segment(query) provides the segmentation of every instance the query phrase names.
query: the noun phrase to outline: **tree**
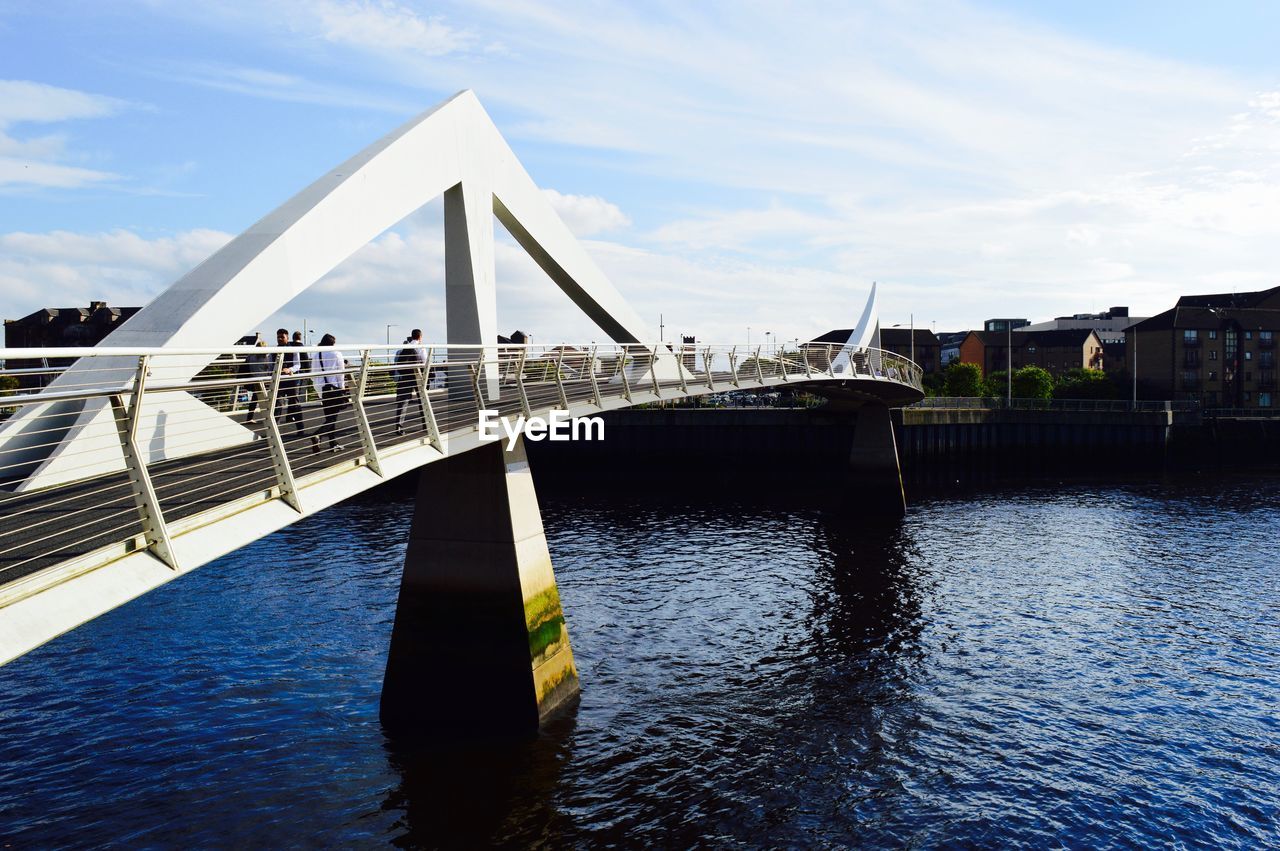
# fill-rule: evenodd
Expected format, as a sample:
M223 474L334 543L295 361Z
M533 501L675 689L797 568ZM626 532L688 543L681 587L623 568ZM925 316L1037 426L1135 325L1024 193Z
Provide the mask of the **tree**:
M1067 371L1059 378L1053 392L1053 397L1059 399L1113 399L1118 397L1116 384L1108 374L1100 370L1077 368Z
M982 395L983 389L982 375L980 367L976 364L953 361L944 371L944 384L946 395L954 397L972 397Z
M1037 366L1026 366L1014 371L1012 384L1014 398L1031 399L1049 399L1055 386L1053 376L1045 370Z
M946 391L946 378L944 374L940 372L925 373L922 379L922 386L926 396L930 397L943 396L948 395Z
M983 395L993 398L1005 398L1008 392L1007 371L1001 370L991 372L986 378L983 384Z

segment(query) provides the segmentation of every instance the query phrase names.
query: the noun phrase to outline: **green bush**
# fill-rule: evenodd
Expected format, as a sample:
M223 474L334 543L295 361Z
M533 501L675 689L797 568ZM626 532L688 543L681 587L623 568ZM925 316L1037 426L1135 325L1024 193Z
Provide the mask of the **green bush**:
M1109 375L1100 370L1078 368L1069 370L1059 378L1053 392L1053 397L1059 399L1114 399L1118 397L1116 384Z
M984 390L981 369L977 364L965 363L954 361L943 371L945 395L953 397L974 397L983 395Z
M1026 366L1014 371L1012 383L1013 397L1027 399L1047 399L1051 397L1054 387L1054 380L1052 375L1045 370L1037 366Z

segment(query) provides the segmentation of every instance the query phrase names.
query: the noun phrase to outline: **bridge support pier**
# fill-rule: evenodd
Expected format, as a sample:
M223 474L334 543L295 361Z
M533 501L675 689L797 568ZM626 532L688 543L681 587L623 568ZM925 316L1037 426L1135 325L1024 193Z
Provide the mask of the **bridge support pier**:
M534 735L543 719L578 696L578 679L523 441L510 452L498 441L422 468L381 700L381 720L391 735L428 739L493 738Z
M859 501L895 516L902 516L906 509L906 501L895 437L889 408L883 404L867 403L857 409L854 434L848 460L849 469L855 474L858 489L862 491Z

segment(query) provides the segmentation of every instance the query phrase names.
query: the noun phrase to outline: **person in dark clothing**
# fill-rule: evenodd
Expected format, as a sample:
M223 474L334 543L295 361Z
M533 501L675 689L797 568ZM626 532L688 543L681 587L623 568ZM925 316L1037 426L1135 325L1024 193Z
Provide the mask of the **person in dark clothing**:
M294 422L295 436L301 435L303 431L303 416L299 397L302 390L301 380L291 377L301 374L300 353L286 353L282 355L272 355L269 365L273 375L276 357L283 357L284 361L281 370L281 378L277 395L275 415L279 422L282 418L280 414L284 413L283 422ZM276 345L281 348L290 346L288 329L281 328L276 331Z
M397 370L395 374L396 390L396 435L404 435L404 410L420 391L424 374L422 370L426 367L426 350L422 346L421 329L414 329L404 342L405 347L398 351L396 357ZM425 419L419 407L419 415L423 420L423 427L426 427Z
M243 424L247 426L255 424L254 416L258 409L260 401L265 396L265 381L268 375L268 369L267 356L263 353L251 353L245 357L245 361L241 368L242 381L248 392L249 398L245 419ZM262 340L258 340L255 347L265 347L266 343Z
M311 372L311 355L306 352L299 353L300 372ZM294 331L292 337L292 341L289 345L295 347L302 347L306 344L303 339L303 335L301 331Z

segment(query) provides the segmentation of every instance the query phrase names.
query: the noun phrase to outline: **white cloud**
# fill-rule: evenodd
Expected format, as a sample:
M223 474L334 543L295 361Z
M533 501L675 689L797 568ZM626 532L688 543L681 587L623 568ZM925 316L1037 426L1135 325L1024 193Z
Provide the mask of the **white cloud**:
M615 205L597 196L563 194L553 189L544 189L543 193L547 196L556 212L574 234L583 237L627 227L631 224L630 219Z
M123 229L106 233L86 234L58 231L46 233L17 232L0 235L0 300L15 318L46 306L86 305L93 300L105 300L114 306L136 306L147 303L162 289L227 242L231 235L211 230L192 230L172 236L149 239Z
M426 56L440 56L468 47L473 40L470 35L447 25L438 17L425 17L406 7L387 0L380 2L336 2L332 0L321 0L309 5L320 24L323 35L328 41L379 51L407 50Z
M51 123L74 119L95 118L111 115L126 106L126 102L117 99L53 86L37 82L18 80L0 80L0 127L22 122Z
M253 44L244 67L192 65L191 81L260 97L346 107L377 105L409 115L433 99L464 87L476 89L520 157L562 174L581 161L598 184L580 195L547 194L578 236L611 236L589 247L641 314L656 326L658 311L706 338L764 324L818 331L856 312L869 281L879 279L886 316L938 318L942 328L971 326L987 316L1012 313L1037 318L1127 302L1138 313L1164 309L1179 293L1270 285L1280 256L1272 225L1280 216L1280 96L1260 80L1089 42L964 2L608 5L581 0L539 5L515 0L440 0L427 10L409 3L298 0L280 4L200 4L169 8L166 13L220 25L227 37ZM377 332L396 317L438 313L440 304L416 293L443 272L429 226L387 234L300 302L300 309ZM540 273L505 243L499 255L504 325L574 335L562 295L540 286ZM63 137L0 138L0 180L23 155L62 169L86 167L66 160ZM66 97L53 111L68 117L103 106ZM94 175L66 174L67 185Z
M373 91L330 82L322 83L297 75L253 67L232 66L210 63L187 63L161 72L166 77L209 88L248 96L286 102L404 114L418 111L418 104Z
M125 101L30 81L0 80L0 189L8 187L49 187L66 189L113 180L118 177L110 172L57 162L65 157L66 137L60 134L22 139L15 138L9 131L15 125L27 123L51 123L108 116L127 106Z

